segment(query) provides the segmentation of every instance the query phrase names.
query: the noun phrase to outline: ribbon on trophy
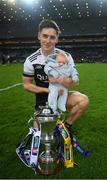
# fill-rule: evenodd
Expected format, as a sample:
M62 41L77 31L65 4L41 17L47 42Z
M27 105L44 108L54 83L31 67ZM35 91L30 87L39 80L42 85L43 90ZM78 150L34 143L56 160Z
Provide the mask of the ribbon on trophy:
M28 133L25 137L24 140L23 138L21 142L17 144L16 149L16 153L22 162L28 167L30 167L30 150L27 149L27 147L30 143L32 140L33 132L33 128L29 128L29 132Z
M77 165L74 161L73 158L73 148L77 150L79 152L84 156L87 157L91 156L91 152L87 150L86 150L78 143L77 143L76 139L72 133L71 131L70 135L67 129L64 124L64 121L60 120L60 118L58 118L56 128L55 126L54 133L54 137L60 136L59 137L59 143L57 145L57 150L59 155L62 162L64 162L66 167L73 167L75 163ZM62 148L63 141L64 139L64 148Z
M87 157L91 156L91 152L87 150L86 150L78 143L77 142L75 137L71 135L72 137L72 144L74 148L84 156Z
M60 133L60 134L62 137L64 141L64 154L63 158L64 162L66 168L73 167L74 166L73 155L73 150L71 140L70 135L67 129L62 121L58 119L57 123L57 127ZM59 145L60 147L61 144L61 140ZM61 150L60 151L61 153Z
M31 151L30 160L30 165L33 169L34 168L36 167L38 163L38 159L39 149L40 143L41 131L37 128L35 129L34 130L34 131L32 139Z
M37 128L29 128L29 132L26 136L22 141L22 142L18 144L16 148L16 152L19 157L24 164L28 167L31 167L33 169L35 168L36 169L38 165L38 158L39 150L40 142L41 134L41 130ZM28 150L27 146L30 144L31 142L31 150Z

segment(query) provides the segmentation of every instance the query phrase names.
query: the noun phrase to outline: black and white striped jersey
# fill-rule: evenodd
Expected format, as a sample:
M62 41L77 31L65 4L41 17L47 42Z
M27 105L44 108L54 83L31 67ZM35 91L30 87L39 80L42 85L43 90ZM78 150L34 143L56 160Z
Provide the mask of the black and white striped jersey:
M43 55L41 48L36 51L36 52L32 54L28 57L27 58L24 64L23 75L23 76L30 77L34 77L36 85L42 87L48 87L49 85L48 78L44 71L44 67L47 59L47 57ZM46 101L47 101L48 95L47 93L40 93L36 94L36 102L37 106L40 105L45 105ZM71 61L73 68L74 66L74 62L70 54L67 53L67 54ZM63 51L57 48L56 47L52 53L56 54L60 51Z

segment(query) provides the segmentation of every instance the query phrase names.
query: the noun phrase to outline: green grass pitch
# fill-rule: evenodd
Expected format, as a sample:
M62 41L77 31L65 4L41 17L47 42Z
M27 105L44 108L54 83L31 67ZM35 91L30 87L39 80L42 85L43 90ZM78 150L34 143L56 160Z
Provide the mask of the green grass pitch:
M74 131L76 135L77 139L82 146L92 152L92 156L88 158L83 157L82 155L75 151L74 152L74 161L79 165L72 168L62 168L59 174L49 177L45 176L35 175L33 171L29 168L28 168L20 161L15 152L16 144L25 136L28 131L28 127L27 122L29 118L33 115L34 110L35 96L32 94L25 91L22 86L18 86L11 89L0 92L0 179L107 179L107 64L97 64L76 64L76 68L78 69L80 80L80 85L74 89L77 90L88 95L90 101L90 105L83 115L77 121L74 126ZM0 65L0 89L10 86L17 83L21 83L22 69L22 64L16 64L12 65Z

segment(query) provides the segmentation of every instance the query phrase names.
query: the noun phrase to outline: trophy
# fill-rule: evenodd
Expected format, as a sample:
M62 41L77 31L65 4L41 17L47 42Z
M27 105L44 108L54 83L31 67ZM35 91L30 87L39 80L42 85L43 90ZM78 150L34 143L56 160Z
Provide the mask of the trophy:
M61 164L60 160L58 156L58 154L54 149L53 151L51 146L55 141L53 133L55 126L56 122L56 118L57 118L59 114L57 113L53 113L52 109L48 106L48 103L46 103L46 106L43 106L40 111L39 113L35 114L35 119L38 125L39 124L41 127L41 136L40 143L44 145L45 146L45 150L39 154L38 159L38 169L40 174L45 175L51 175L55 174L59 172L61 168Z
M76 140L72 133L70 134L65 126L63 121L59 118L61 118L61 113L59 114L58 112L54 113L50 107L49 108L48 103L46 103L46 106L42 106L40 110L36 112L35 111L34 117L29 119L28 123L32 122L30 121L35 121L35 128L29 128L29 132L26 136L21 142L17 144L16 151L17 154L22 162L28 167L32 168L34 171L36 173L47 176L56 174L60 171L62 167L62 166L63 161L66 167L66 168L73 167L74 167L75 162L74 164L73 155L73 147L80 152L83 156L87 157L91 155L91 152L86 150L79 145ZM41 143L41 145L45 146L44 151L40 152L41 148L39 148ZM58 137L58 143L56 147L55 144L57 141L56 137ZM31 150L29 149L29 145L31 145ZM57 124L56 122L57 119Z

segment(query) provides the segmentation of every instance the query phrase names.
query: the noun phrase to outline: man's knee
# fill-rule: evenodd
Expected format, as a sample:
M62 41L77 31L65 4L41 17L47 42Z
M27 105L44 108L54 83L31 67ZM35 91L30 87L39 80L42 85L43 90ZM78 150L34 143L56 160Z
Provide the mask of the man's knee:
M80 111L81 109L82 111L86 109L88 107L89 103L89 98L85 95L83 94L80 99L79 104Z
M88 96L84 95L84 99L83 102L84 100L84 105L87 106L89 105L89 100Z
M87 108L87 107L89 104L89 99L86 95L79 92L75 92L71 94L70 94L67 101L67 107L68 109L72 109L72 108L76 107L76 109L78 109L79 111L79 108L81 112L82 111Z

